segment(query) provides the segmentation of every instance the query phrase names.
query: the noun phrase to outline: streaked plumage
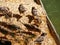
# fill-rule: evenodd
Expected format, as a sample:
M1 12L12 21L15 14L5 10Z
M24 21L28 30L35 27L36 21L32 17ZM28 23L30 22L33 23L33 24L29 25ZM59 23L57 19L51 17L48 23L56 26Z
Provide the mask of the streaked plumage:
M19 9L20 14L21 13L24 13L26 10L24 6L22 5L24 4L20 4L18 9Z
M32 15L36 16L37 14L37 9L34 7L32 7Z

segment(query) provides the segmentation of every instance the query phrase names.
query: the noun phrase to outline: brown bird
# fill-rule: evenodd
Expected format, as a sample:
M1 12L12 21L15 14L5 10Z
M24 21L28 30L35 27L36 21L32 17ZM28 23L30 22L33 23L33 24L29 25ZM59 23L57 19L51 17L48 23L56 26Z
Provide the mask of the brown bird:
M23 13L27 10L26 9L23 5L24 4L20 4L18 9L19 9L20 14L21 13Z

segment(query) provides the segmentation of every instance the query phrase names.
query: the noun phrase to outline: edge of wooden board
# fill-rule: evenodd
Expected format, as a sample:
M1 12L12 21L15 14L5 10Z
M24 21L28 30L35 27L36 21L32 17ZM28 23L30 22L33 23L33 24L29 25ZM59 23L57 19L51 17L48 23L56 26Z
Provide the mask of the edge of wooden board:
M42 9L43 7L44 13L45 13L47 17L46 16L47 20L47 24L50 32L57 44L58 45L60 45L60 38L57 32L56 31L56 30L49 17L48 16L46 11L42 2L42 0L37 1L39 0L36 1L40 3L41 3Z

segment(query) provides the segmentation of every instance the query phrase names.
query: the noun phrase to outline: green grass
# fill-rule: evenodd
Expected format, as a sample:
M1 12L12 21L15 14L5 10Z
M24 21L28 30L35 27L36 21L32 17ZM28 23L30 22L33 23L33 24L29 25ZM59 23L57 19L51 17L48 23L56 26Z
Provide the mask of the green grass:
M42 0L43 3L47 13L52 22L55 27L57 32L59 35L60 37L60 0Z

